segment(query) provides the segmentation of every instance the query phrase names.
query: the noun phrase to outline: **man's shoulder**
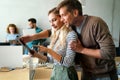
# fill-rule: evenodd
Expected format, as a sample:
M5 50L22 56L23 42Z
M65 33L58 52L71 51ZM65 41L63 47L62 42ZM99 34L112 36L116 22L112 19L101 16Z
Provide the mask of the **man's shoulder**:
M40 27L36 27L36 32L41 32L42 30Z
M36 29L42 29L40 27L36 27Z
M98 22L99 21L103 21L103 19L102 18L97 16L93 16L89 15L88 17L89 21Z

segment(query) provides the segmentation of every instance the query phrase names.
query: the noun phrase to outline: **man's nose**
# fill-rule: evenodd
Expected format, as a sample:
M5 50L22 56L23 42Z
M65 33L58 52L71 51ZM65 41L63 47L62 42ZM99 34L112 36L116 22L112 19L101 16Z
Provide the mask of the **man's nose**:
M61 21L64 22L64 20L65 19L61 18Z

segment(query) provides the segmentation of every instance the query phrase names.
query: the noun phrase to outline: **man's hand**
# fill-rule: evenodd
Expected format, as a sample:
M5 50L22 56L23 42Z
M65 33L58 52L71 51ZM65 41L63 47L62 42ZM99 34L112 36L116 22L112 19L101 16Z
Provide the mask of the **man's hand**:
M75 41L70 41L69 45L70 43L70 48L76 52L81 53L81 52L83 49L84 48L79 40Z

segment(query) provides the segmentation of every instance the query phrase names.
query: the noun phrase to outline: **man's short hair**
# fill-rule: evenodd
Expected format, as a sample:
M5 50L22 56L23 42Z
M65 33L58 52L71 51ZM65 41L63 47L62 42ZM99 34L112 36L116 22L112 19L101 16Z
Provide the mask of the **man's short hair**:
M59 10L60 8L65 7L67 8L67 11L71 12L76 9L78 10L79 14L79 15L83 15L82 9L82 5L81 5L80 1L76 0L64 0L58 5L57 9Z
M30 22L35 23L37 22L35 18L31 18L27 20Z

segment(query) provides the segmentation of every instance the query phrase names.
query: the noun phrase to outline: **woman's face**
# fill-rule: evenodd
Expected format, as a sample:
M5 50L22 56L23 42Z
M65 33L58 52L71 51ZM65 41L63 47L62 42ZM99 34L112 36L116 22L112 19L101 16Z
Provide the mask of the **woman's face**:
M10 34L14 34L15 32L15 28L10 26L9 29Z
M51 13L47 16L49 17L49 21L51 25L54 29L55 31L60 29L63 25L63 22L61 21L61 17L53 13Z

